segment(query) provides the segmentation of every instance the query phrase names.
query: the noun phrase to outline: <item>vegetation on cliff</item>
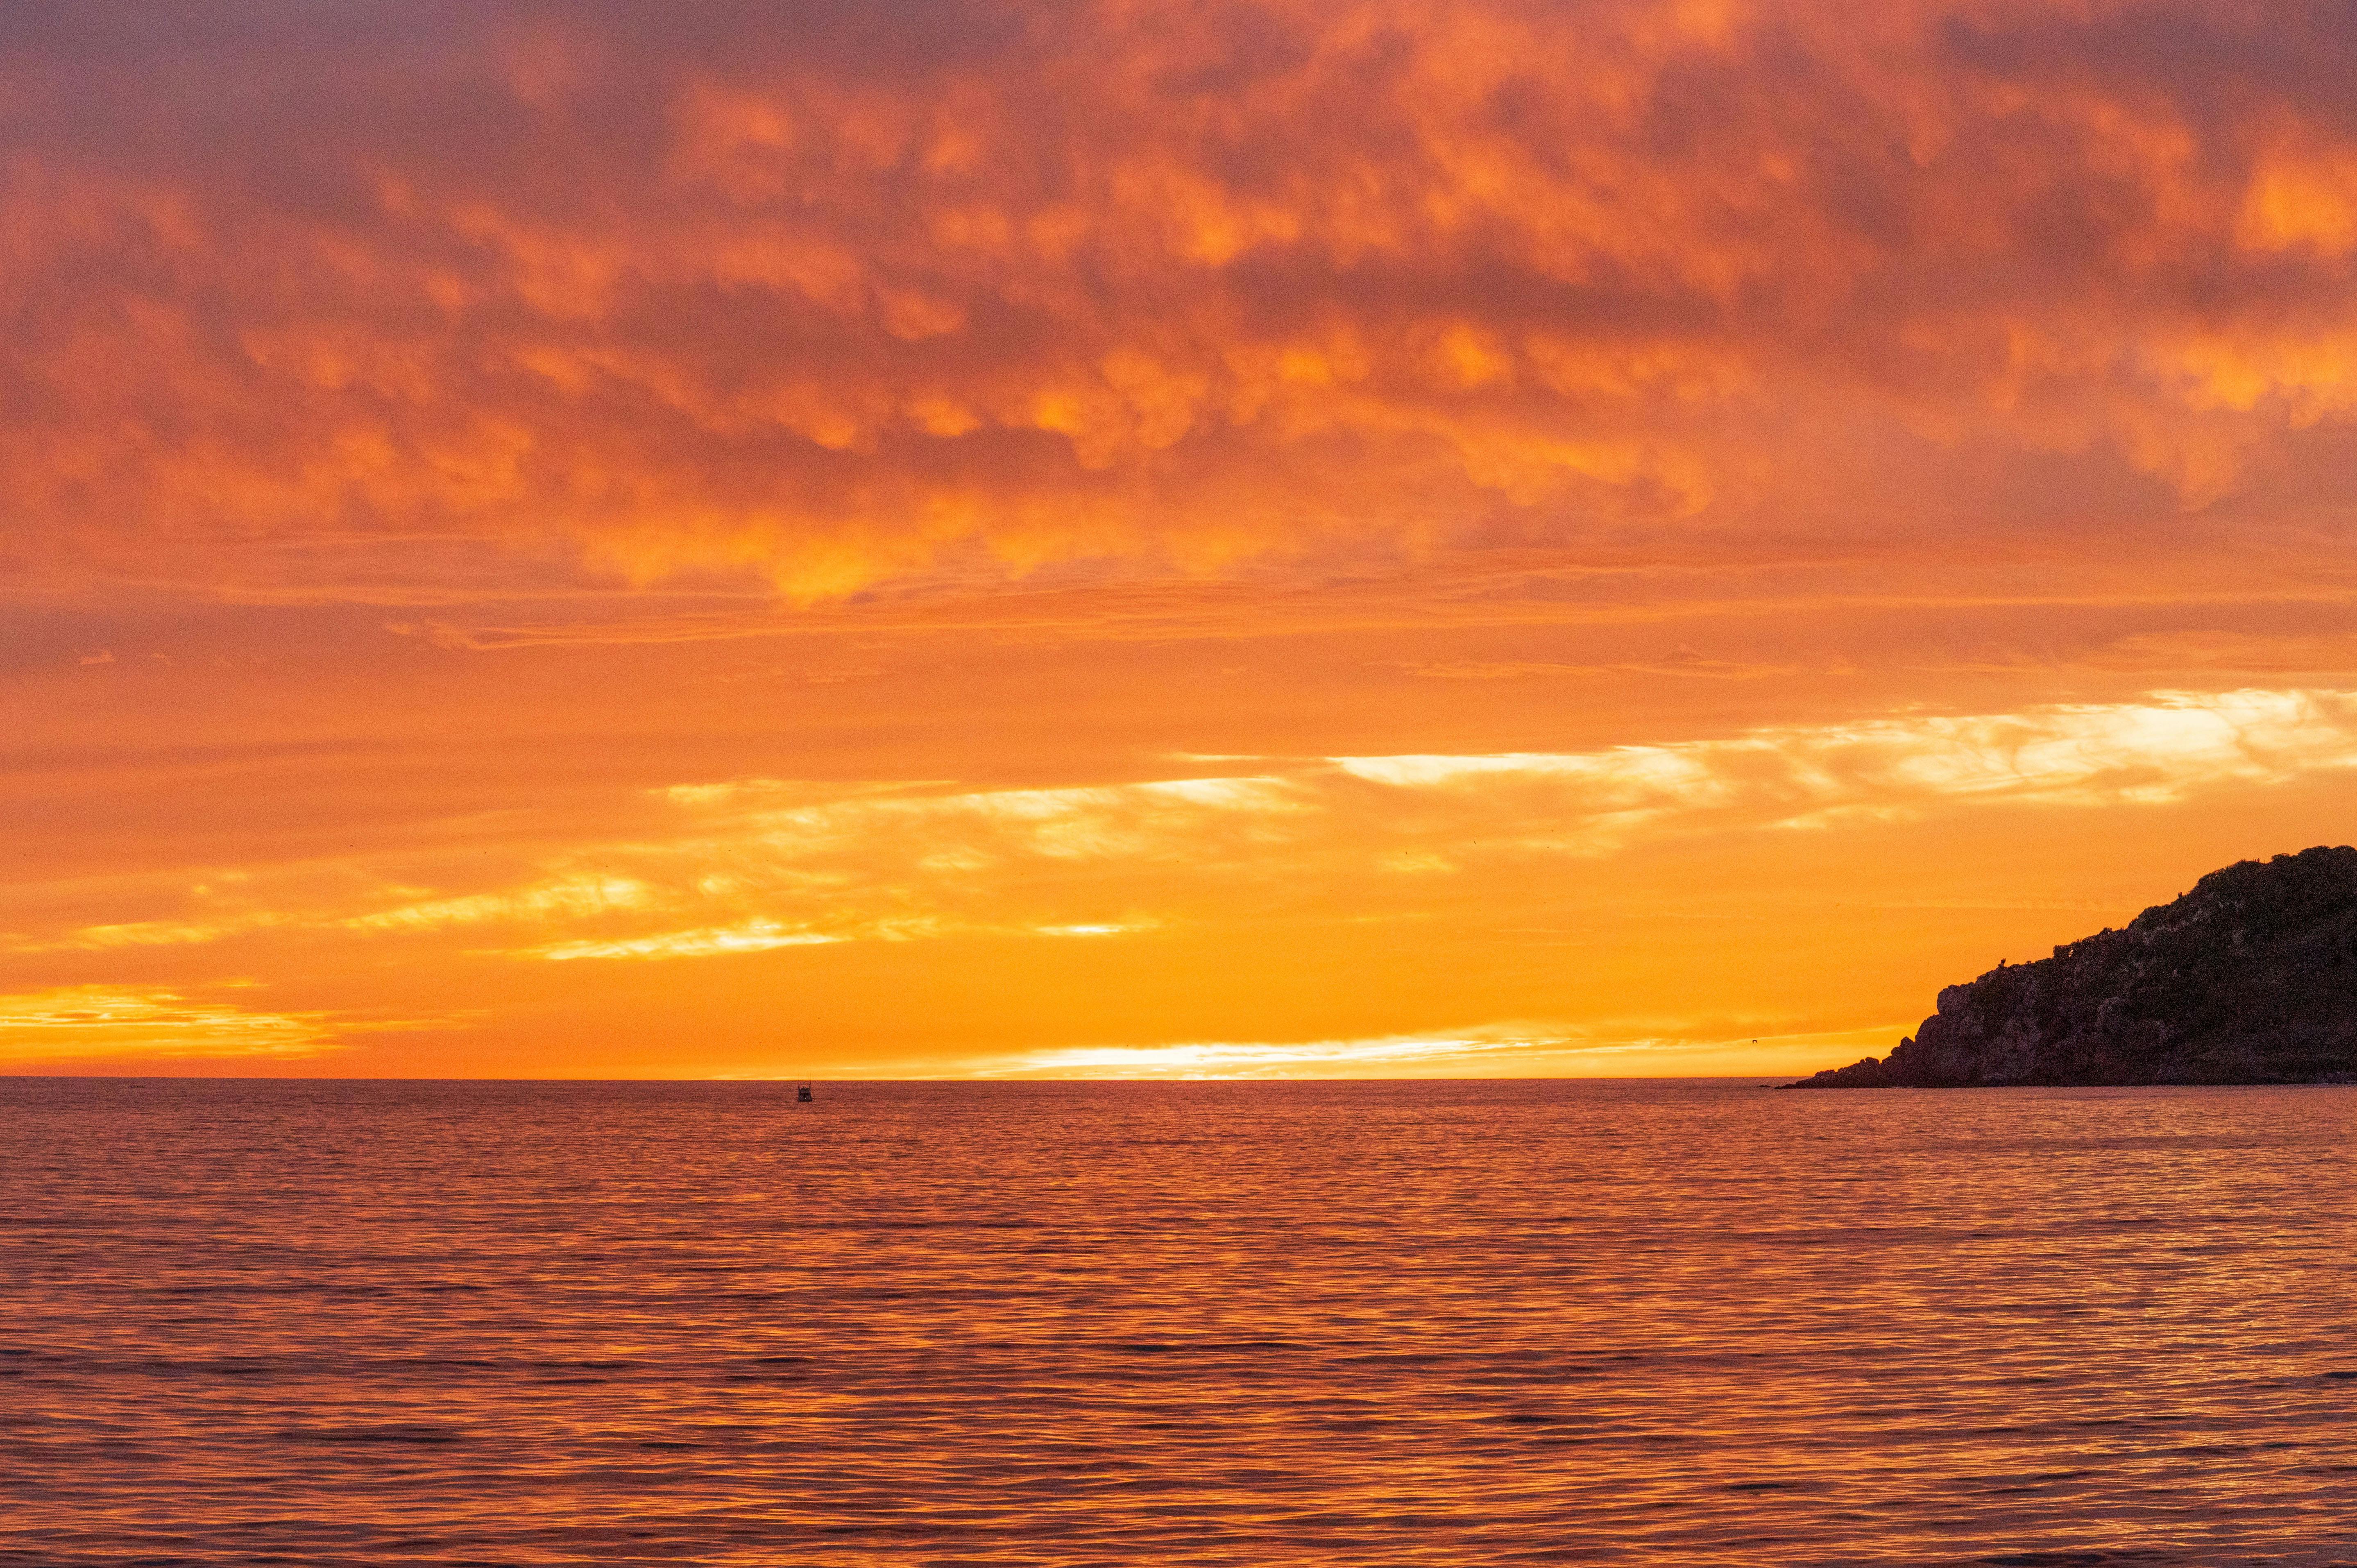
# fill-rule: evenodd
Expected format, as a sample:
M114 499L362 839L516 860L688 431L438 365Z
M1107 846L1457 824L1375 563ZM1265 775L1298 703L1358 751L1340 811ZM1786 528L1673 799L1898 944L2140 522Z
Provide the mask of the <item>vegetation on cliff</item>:
M2266 862L2247 861L2211 874L2175 902L2147 909L2127 926L2057 948L2050 959L1997 969L1938 994L1936 1013L1888 1057L1820 1073L1794 1087L1831 1088L2357 1082L2357 848L2320 846Z

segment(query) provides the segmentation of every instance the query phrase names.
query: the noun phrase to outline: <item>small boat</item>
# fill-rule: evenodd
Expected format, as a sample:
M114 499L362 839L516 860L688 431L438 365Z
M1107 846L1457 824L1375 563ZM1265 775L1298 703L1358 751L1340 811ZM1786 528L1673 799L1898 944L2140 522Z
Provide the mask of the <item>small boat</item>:
M797 1093L797 1101L802 1103L810 1103L813 1101L813 1085L808 1082L802 1082L798 1085Z

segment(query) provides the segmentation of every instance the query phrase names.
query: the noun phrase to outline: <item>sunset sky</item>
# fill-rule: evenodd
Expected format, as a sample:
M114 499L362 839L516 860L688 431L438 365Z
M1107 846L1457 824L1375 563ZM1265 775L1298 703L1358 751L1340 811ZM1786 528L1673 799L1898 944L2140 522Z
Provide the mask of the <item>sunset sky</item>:
M2357 16L2344 4L1518 0L1122 4L101 0L0 11L0 1070L397 1076L1626 1075L1801 1072L1889 1050L1954 982L2127 918L2228 862L2357 836Z

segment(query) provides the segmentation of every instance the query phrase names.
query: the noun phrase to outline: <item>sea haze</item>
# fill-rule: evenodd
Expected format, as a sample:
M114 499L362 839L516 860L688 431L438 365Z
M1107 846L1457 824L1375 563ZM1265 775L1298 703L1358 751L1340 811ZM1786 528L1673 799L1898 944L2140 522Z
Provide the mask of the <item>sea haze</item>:
M2325 1563L2357 1559L2357 1343L2352 1343L2353 1088L1775 1093L1753 1082L823 1083L809 1107L780 1085L9 1080L0 1094L0 1563Z

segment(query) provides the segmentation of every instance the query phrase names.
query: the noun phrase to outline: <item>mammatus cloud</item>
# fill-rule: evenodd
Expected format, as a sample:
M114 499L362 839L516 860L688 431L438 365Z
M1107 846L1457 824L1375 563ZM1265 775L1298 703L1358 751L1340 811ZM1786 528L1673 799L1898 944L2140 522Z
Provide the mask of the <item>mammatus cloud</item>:
M2083 522L2266 493L2292 518L2350 482L2345 425L2357 403L2357 135L2344 113L2357 34L2343 6L1918 0L1860 7L1622 0L1012 7L991 4L651 6L509 0L497 5L191 6L135 40L94 11L34 7L0 23L0 295L13 302L1 368L0 499L13 521L2 562L36 574L102 572L248 593L457 583L486 541L541 561L576 553L628 578L748 570L806 599L920 573L971 579L1088 557L1199 572L1243 556L1703 538L1740 555L1798 526L1935 556L1993 525L2064 534Z
M824 785L757 779L660 791L663 828L636 840L575 846L514 886L471 890L382 889L370 908L364 882L337 905L277 902L266 867L233 885L239 908L15 936L17 953L204 945L257 934L353 940L426 940L485 956L569 962L686 960L845 942L978 938L1119 939L1292 911L1372 918L1416 918L1448 885L1514 875L1534 857L1598 857L1681 836L1814 832L1976 809L2135 809L2232 789L2259 789L2357 766L2357 692L2245 690L1976 715L1901 714L1855 723L1758 728L1729 736L1579 752L1259 759L1253 773L1060 789L980 789L919 784Z

